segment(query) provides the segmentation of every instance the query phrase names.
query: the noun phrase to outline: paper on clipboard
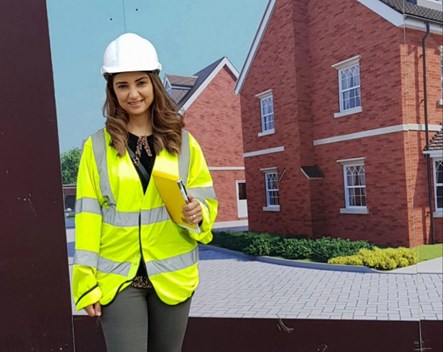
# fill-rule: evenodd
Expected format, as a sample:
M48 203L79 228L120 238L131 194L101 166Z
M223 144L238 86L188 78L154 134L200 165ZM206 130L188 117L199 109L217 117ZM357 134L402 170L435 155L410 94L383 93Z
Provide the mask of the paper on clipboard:
M152 176L162 199L172 220L178 225L185 228L190 229L196 232L200 232L199 226L195 224L190 224L183 218L182 207L187 204L188 200L186 189L181 179L176 175L170 174L156 170L152 170Z

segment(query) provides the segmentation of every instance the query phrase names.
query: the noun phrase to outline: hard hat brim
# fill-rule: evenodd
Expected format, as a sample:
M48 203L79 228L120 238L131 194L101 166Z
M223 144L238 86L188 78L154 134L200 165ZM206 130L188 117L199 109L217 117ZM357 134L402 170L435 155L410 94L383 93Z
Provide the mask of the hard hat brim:
M162 66L159 62L159 64L155 66L134 67L129 67L125 68L119 67L109 67L103 66L101 69L101 74L103 75L107 73L111 73L112 74L116 73L131 72L139 72L162 70Z

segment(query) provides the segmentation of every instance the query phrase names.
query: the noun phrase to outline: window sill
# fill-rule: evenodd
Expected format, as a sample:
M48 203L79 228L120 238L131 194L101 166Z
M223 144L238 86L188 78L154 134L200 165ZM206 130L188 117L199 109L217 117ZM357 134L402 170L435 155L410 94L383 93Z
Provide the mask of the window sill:
M443 211L437 211L433 213L433 217L436 218L443 218Z
M341 208L340 211L341 214L367 214L369 213L367 208L366 207L363 207L359 208Z
M265 206L267 207L263 207L263 211L275 212L279 212L280 210L280 206Z
M345 116L354 114L359 113L363 111L362 106L355 108L339 112L335 113L334 114L334 118L344 117Z
M275 129L272 129L258 133L258 137L260 137L268 135L273 134L275 133Z
M437 102L437 103L439 106L443 106L443 97L441 100L440 98Z

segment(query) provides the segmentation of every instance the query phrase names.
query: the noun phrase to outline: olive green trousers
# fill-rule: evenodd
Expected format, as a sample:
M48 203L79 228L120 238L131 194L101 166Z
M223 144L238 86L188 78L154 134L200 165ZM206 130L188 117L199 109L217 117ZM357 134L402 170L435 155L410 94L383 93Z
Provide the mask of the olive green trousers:
M118 294L111 304L102 308L102 316L100 320L108 352L181 352L182 345L186 330L191 303L191 298L182 303L172 306L163 303L158 297L153 288L141 289L130 286Z

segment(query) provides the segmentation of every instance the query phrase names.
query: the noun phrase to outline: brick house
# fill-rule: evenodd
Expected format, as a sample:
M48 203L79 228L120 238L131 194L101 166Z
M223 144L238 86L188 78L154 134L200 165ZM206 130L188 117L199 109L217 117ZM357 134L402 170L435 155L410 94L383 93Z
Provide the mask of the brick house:
M74 184L63 184L63 189L64 207L65 211L71 211L75 209L76 189L76 185Z
M164 78L164 85L175 102L184 119L187 128L200 143L213 178L214 186L219 203L219 212L216 223L215 228L225 228L246 229L248 224L247 215L245 176L243 156L243 144L240 105L240 97L234 94L234 89L239 73L227 58L223 57L192 76L185 76L166 74Z
M378 244L411 246L443 241L443 151L441 125L443 117L442 74L442 23L441 0L342 0L270 0L234 90L241 96L241 105L248 204L249 230L266 231L286 235L329 236L369 241ZM426 59L423 66L423 51Z

